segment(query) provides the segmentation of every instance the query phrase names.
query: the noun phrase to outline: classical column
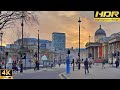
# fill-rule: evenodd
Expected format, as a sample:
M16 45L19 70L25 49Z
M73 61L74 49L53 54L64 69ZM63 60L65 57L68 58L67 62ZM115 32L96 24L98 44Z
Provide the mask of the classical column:
M104 43L102 46L102 56L104 59Z
M89 51L90 55L92 55L92 46L90 49L90 53Z
M104 58L108 59L107 58L107 46L105 44L104 52L105 50Z
M88 53L89 55L88 50L88 46L87 48L87 52L86 50L87 54L87 59L88 57Z
M103 49L104 55L103 56L105 59L106 55L106 45L102 46L104 47L104 51Z
M99 46L97 47L98 49L98 59L99 57Z
M96 59L96 55L97 51L96 53L96 47L94 47L94 59Z

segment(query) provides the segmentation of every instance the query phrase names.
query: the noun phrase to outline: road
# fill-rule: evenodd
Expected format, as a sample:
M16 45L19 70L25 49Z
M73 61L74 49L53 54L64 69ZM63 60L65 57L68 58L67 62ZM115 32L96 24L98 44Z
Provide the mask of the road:
M65 72L65 68L57 68L55 69L56 68L52 69L43 70L39 72L28 73L18 74L13 77L15 79L60 79L59 74L63 72Z

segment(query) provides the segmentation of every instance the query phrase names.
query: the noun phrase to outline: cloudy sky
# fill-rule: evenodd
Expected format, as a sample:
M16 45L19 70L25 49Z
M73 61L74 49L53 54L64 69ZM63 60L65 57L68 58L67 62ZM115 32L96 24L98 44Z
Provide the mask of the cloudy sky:
M33 37L37 38L37 34L39 29L40 31L40 38L43 39L52 40L52 33L55 32L59 32L66 33L66 46L67 48L72 47L76 48L77 46L78 48L78 33L79 29L78 28L79 26L78 22L80 16L82 22L81 23L81 47L84 48L87 41L88 43L89 39L88 37L90 33L91 37L90 41L94 41L94 35L95 31L99 28L100 25L102 25L102 29L104 29L108 37L109 36L112 34L120 31L120 22L95 22L94 19L94 12L92 11L43 11L37 12L39 11L35 12L36 17L38 20L39 24L38 24L34 22L31 24L25 24L24 28L24 32L27 37ZM20 36L21 26L20 21L18 21L16 26L9 28L3 30L4 34L3 38L3 42L4 46L6 44L13 43L13 41L17 39L17 35L19 34ZM16 31L20 30L19 31L19 32Z

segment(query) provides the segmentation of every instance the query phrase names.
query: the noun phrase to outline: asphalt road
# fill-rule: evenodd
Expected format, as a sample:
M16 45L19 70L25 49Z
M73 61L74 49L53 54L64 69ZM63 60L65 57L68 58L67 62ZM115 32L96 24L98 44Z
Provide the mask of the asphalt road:
M60 79L59 74L65 72L65 68L59 68L55 69L50 69L43 71L38 72L28 73L18 74L13 77L15 79Z

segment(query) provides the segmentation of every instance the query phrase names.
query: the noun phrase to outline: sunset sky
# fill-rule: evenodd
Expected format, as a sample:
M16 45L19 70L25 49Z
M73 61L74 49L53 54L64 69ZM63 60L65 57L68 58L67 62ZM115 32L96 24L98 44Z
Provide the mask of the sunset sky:
M38 20L39 24L33 22L32 24L31 24L26 25L25 23L24 30L25 34L28 34L25 36L33 37L37 38L38 32L39 29L40 31L40 39L43 39L52 40L52 33L55 32L59 32L66 33L66 46L67 48L74 47L74 48L78 47L78 30L79 32L78 25L79 25L78 22L80 16L82 22L81 23L81 47L84 48L86 43L89 39L88 40L89 33L91 36L91 41L94 41L94 35L95 31L99 28L100 25L102 25L102 29L104 29L107 35L108 36L109 36L114 33L120 32L120 22L95 22L94 19L94 12L92 11L38 11L40 12L36 11L35 14ZM17 39L16 32L17 34L17 30L21 31L21 26L20 21L18 21L16 26L9 28L1 30L4 32L3 38L3 42L4 46L6 44L14 43L12 42ZM19 34L21 34L20 32Z

